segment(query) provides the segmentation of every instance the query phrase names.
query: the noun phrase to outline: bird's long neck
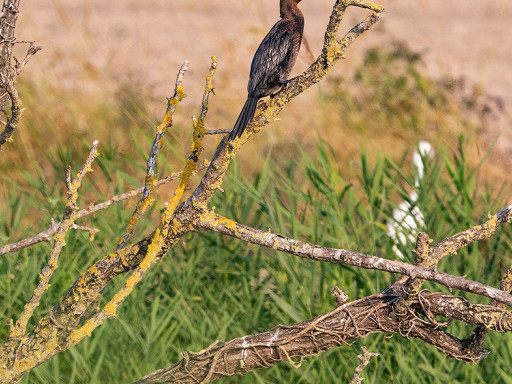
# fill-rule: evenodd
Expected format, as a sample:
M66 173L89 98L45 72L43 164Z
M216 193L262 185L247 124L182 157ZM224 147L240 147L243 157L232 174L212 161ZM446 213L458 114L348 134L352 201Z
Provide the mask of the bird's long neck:
M298 17L303 18L302 12L300 10L297 5L297 1L295 0L280 0L280 17L283 18L291 18Z

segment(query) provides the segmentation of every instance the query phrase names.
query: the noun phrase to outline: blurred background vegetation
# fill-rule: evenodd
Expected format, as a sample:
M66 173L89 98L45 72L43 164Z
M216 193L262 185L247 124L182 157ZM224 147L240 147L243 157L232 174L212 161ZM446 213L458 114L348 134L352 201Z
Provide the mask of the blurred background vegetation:
M456 77L433 78L425 69L424 55L397 41L389 45L366 48L358 65L348 74L337 72L284 109L281 121L270 125L246 145L232 165L222 189L211 202L218 212L237 221L319 244L394 258L385 224L399 202L416 189L429 236L437 241L480 222L509 203L510 178L504 153L494 151L496 136L488 135L488 127L504 113L500 100L487 94L481 86ZM24 376L23 383L126 383L181 359L180 351L199 351L218 338L224 340L269 329L275 325L300 321L331 310L335 304L329 292L336 284L353 300L381 291L397 278L388 274L302 260L208 232L191 233L154 268L119 311L118 318L99 328L91 337ZM135 75L119 76L111 93L91 97L91 92L68 86L51 72L46 79L23 74L17 84L25 109L15 141L6 146L0 157L0 245L33 235L47 227L51 218L59 219L63 213L64 169L68 163L78 170L94 139L100 139L100 156L81 188L81 207L142 185L147 155L166 103L156 90ZM373 359L363 374L368 383L447 383L510 383L511 335L491 334L485 346L493 353L476 367L451 359L420 341L377 334L306 360L299 370L285 364L224 381L250 383L330 383L349 382L362 344L381 355ZM44 316L81 272L97 259L115 249L115 243L134 207L134 201L118 204L80 222L101 229L92 243L86 233L70 232L50 289L37 310L35 321ZM440 263L441 270L496 286L511 261L512 235L510 227L500 229L495 238L470 246ZM2 257L0 287L1 323L18 315L29 297L49 251L49 244L41 245ZM178 107L173 128L166 136L157 167L160 177L181 169L191 133L190 115L199 113L199 99L189 99ZM225 81L230 88L229 73L218 71L207 124L211 128L230 128L238 112L240 94L223 91ZM411 157L416 141L429 140L437 154L429 161L420 188L415 188ZM138 237L149 233L174 185L159 188L157 203L138 228ZM456 322L448 330L459 337L469 336L470 330ZM83 70L100 85L102 77L94 67L82 66ZM206 138L206 157L211 155L220 138ZM106 291L106 298L124 283L121 277ZM489 303L483 298L455 291L474 302ZM25 70L27 74L39 64L36 55ZM166 68L171 84L177 68ZM438 286L426 283L426 289L443 290Z

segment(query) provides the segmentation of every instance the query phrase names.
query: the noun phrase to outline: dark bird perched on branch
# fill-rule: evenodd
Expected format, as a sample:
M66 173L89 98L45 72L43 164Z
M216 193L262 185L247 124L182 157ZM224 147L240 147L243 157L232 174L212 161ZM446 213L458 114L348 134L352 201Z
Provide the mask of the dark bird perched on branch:
M250 75L247 100L229 136L229 140L240 137L248 124L252 120L259 99L277 93L287 81L288 77L297 58L302 39L304 24L303 14L296 5L302 0L280 0L280 20L275 24L263 40L257 50L252 61Z

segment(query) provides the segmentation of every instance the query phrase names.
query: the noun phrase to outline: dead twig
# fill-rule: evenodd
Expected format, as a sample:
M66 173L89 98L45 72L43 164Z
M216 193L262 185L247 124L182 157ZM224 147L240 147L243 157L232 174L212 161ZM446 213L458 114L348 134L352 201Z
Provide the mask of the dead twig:
M351 384L361 384L364 379L362 377L361 379L361 374L365 367L369 364L370 360L371 357L375 356L379 356L379 354L377 353L372 353L368 352L366 348L363 346L361 347L362 353L358 355L358 360L359 358L360 362L354 373L354 375L350 383Z
M174 94L168 101L168 106L163 121L156 129L155 138L147 162L147 171L145 179L145 185L144 190L140 199L131 218L128 222L125 232L118 241L117 250L124 248L132 236L139 220L142 216L153 203L152 195L155 187L155 169L157 157L162 144L163 138L166 132L172 125L172 117L176 109L177 103L187 96L183 92L182 84L185 73L188 70L189 62L185 61L180 68L178 72L177 78L175 83Z
M15 327L11 328L8 338L8 342L18 341L24 335L28 322L32 316L35 309L38 305L43 294L48 288L50 278L58 267L58 259L62 249L66 244L65 238L68 231L74 224L76 217L78 190L85 174L92 171L92 164L94 160L98 155L97 149L99 142L94 141L87 159L75 178L71 181L70 172L70 167L66 167L67 200L62 222L59 225L50 254L47 265L40 274L40 280L33 293L32 297L25 306L24 309L16 323Z

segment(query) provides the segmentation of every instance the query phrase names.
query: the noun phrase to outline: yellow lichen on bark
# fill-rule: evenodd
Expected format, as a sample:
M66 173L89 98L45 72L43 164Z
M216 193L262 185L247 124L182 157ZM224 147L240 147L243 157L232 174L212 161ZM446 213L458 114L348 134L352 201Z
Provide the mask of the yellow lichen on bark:
M147 271L157 260L157 256L161 250L164 244L164 238L162 234L162 228L164 228L164 222L162 222L157 230L154 231L151 237L151 241L148 247L146 255L139 265L126 280L124 285L103 308L101 312L97 314L86 322L82 327L72 332L69 338L69 346L75 345L84 338L90 336L93 330L103 323L107 318L112 318L116 316L117 309L131 293L136 285L141 281Z
M331 39L327 47L326 54L326 59L329 64L333 63L335 59L336 59L338 55L343 55L343 51L342 51L337 39Z
M183 91L180 78L189 66L187 61L181 68L176 83L174 95L169 99L166 111L161 123L156 128L156 134L154 143L148 160L147 171L145 179L145 188L142 199L138 202L135 210L127 224L124 234L117 239L117 249L122 248L127 244L134 232L140 218L155 201L152 197L157 183L154 177L154 168L158 151L162 146L162 139L167 130L172 126L173 120L173 115L179 102L187 96Z
M58 232L54 235L52 248L49 255L47 265L39 275L39 281L33 292L31 299L25 304L24 308L17 321L15 326L10 329L8 339L13 341L20 340L25 333L27 325L40 301L43 294L50 286L49 282L53 274L58 267L58 260L61 251L66 244L66 235L73 225L77 217L76 212L77 208L76 204L78 195L78 190L81 185L81 182L85 174L92 171L91 164L98 155L97 148L98 142L95 141L85 162L78 174L71 182L67 181L68 187L66 207L63 219L59 227Z
M196 169L197 163L202 152L203 151L202 142L206 131L204 126L206 115L208 108L209 95L213 90L212 80L217 68L216 55L212 56L212 61L210 69L206 79L206 84L202 104L202 110L199 118L193 120L193 130L192 139L189 157L181 174L178 185L173 196L166 206L165 208L164 215L168 220L172 216L182 198L185 191L189 184L190 179L193 173Z
M450 254L456 254L457 250L471 242L477 241L481 239L488 238L494 235L500 222L498 219L497 215L494 215L483 224L477 225L447 239L439 244L442 245L441 252L439 259Z
M355 6L369 9L377 13L383 12L384 11L384 7L374 2L365 0L344 0L340 1L345 5L345 7L351 6Z
M200 220L204 222L208 222L212 224L214 226L223 226L235 232L236 232L237 228L237 223L234 221L225 217L221 216L217 214L212 210L205 210L200 216Z
M124 301L142 279L149 268L157 261L157 257L165 244L165 239L169 234L170 230L175 231L182 227L179 222L173 223L170 229L171 219L188 185L190 178L195 170L197 161L202 149L202 141L205 131L204 126L207 104L207 96L212 90L211 78L216 68L216 62L214 62L207 79L206 96L206 101L203 100L203 111L199 119L194 121L194 128L191 149L191 154L181 174L179 182L173 197L166 205L159 227L152 233L147 251L145 256L138 266L127 279L124 285L103 308L100 312L87 321L82 327L72 332L69 338L69 346L74 345L91 334L93 330L109 318L115 317L117 309ZM151 192L145 201L141 201L128 223L127 228L134 228L140 216L140 212L152 201ZM169 108L161 124L157 129L165 129L172 120L171 108ZM184 96L180 86L176 88L178 96L170 100L169 105L174 107ZM151 177L146 177L146 182L151 191L155 184ZM117 257L113 253L110 258ZM124 258L121 250L120 257ZM86 277L85 273L82 280ZM89 272L94 273L91 269Z

